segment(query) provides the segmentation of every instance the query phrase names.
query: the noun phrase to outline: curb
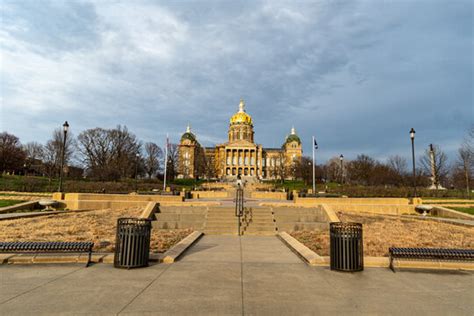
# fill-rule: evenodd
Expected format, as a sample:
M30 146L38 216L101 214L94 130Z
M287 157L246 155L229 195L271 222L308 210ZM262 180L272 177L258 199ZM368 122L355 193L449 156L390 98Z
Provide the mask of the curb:
M59 211L41 211L27 214L21 213L11 213L12 214L17 214L17 216L1 217L0 216L0 221L9 220L14 220L18 219L27 218L38 217L52 215L65 214L81 212L95 211L92 209L85 209L81 210L77 210ZM6 215L10 213L7 213L6 214L2 214L2 215Z
M280 239L285 244L296 254L304 261L308 264L313 266L316 265L327 265L323 257L320 256L313 251L285 232L277 233L277 235Z
M170 249L164 253L164 258L160 261L166 264L174 263L182 254L200 238L203 234L203 233L199 231L195 231L189 235L174 246Z
M39 263L43 264L70 263L86 263L88 259L88 254L75 254L67 255L55 253L48 253L36 254L0 254L0 265L5 264L34 264ZM175 262L181 255L203 235L203 233L198 231L194 231L170 249L164 253L150 253L149 261L168 264ZM93 253L91 257L91 263L95 264L99 263L112 264L114 263L114 253Z
M470 262L456 262L436 261L418 260L414 261L399 259L394 259L393 264L394 268L430 269L445 270L467 270L474 271L474 263ZM330 256L320 256L286 232L282 232L277 235L282 241L285 244L306 263L311 266L320 266L329 267L330 263ZM389 268L389 257L378 257L364 256L364 267L379 268Z

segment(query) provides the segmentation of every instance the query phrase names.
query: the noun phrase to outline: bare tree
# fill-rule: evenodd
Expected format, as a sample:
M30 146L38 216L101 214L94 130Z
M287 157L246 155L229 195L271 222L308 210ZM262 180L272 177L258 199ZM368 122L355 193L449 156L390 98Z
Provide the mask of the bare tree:
M440 184L445 181L449 172L448 158L446 154L441 150L439 146L433 144L432 149L432 155L430 148L425 150L425 154L420 159L420 164L425 173L431 175L433 179L434 185L439 189ZM433 158L433 163L431 161ZM430 156L433 155L433 157Z
M62 150L64 139L63 129L59 128L53 131L52 138L48 140L42 151L43 170L48 177L50 182L53 177L59 176L61 159ZM70 132L68 132L64 146L64 168L67 170L68 163L70 162L74 154L75 142L73 134Z
M179 145L175 144L171 144L171 142L168 146L167 168L167 180L174 180L177 174L178 170Z
M286 157L284 152L279 152L275 162L274 173L275 173L275 177L281 179L279 180L283 183L286 177L288 176L289 172L288 167L287 169Z
M339 157L332 157L325 165L326 177L329 182L333 181L336 182L340 182L342 179L342 175L341 162Z
M368 185L372 185L373 171L376 165L376 161L372 158L366 155L362 154L363 155L358 155L356 159L348 163L347 166L348 179L352 182L357 184Z
M407 160L404 158L398 155L394 155L389 157L387 161L387 165L400 176L404 176L408 174L408 167Z
M311 158L307 157L302 157L300 161L297 162L296 167L296 174L298 178L302 179L305 185L311 183L312 179L312 162Z
M151 177L156 175L159 170L160 165L159 162L161 158L162 160L163 153L160 147L156 144L152 142L148 142L144 145L145 153L144 162L144 166L145 170L148 175L149 178L153 178Z
M6 133L8 132L0 133L0 171L5 172L15 172L21 170L25 161L26 155L21 146L19 138L12 134Z
M473 169L474 162L474 158L473 154L465 144L463 144L463 145L458 151L458 165L462 171L463 173L465 182L466 190L468 198L470 198L470 182L472 177L471 177Z
M141 145L134 134L130 133L126 127L119 126L114 129L108 129L96 128L83 131L78 137L78 148L82 157L82 161L86 168L89 176L103 180L117 180L122 177L134 178L137 167L137 154L140 154Z
M36 173L41 172L42 165L42 161L41 160L43 156L43 153L44 149L42 144L32 141L34 142L30 142L23 146L23 149L26 155L26 167Z

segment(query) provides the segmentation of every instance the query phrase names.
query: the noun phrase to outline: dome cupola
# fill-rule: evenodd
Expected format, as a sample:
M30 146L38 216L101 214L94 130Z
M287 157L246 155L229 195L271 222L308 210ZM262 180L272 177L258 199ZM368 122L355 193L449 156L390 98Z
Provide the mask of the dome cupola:
M253 125L253 122L251 116L245 112L245 104L243 100L241 98L239 106L239 111L232 116L230 120L230 125L237 124L244 124Z
M196 138L194 134L191 132L191 128L189 124L188 123L186 130L186 132L182 135L181 140L182 143L184 140L188 140L192 142L196 142Z
M285 144L292 142L298 142L296 143L301 144L301 141L298 135L297 135L294 127L292 127L290 133L286 138Z

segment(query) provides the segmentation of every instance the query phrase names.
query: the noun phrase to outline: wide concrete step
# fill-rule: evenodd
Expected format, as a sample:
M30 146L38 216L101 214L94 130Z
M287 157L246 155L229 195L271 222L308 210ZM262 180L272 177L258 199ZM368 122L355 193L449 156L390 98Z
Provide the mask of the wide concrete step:
M261 231L251 232L246 231L242 233L244 234L242 235L251 236L272 236L276 234L276 232Z
M251 225L247 226L247 229L271 229L269 230L275 229L276 226L272 225Z
M273 226L276 224L272 221L252 221L247 223L250 225L255 226L269 225L267 226Z
M294 222L278 223L277 221L276 226L277 226L279 231L285 231L287 232L303 230L309 230L326 231L330 228L328 223L321 223L313 222L315 223L298 222Z
M252 218L273 218L272 214L252 214L252 216L251 214Z
M226 223L237 223L238 221L238 219L236 218L228 218L230 219L224 218L214 218L210 219L207 219L207 223L219 222Z
M191 228L196 230L200 230L204 226L204 222L198 222L192 221L188 222L182 221L153 221L151 226L155 229L161 229L165 230L170 229L180 229Z
M214 235L236 235L238 234L237 229L231 230L221 230L209 229L205 229L204 232L205 234Z

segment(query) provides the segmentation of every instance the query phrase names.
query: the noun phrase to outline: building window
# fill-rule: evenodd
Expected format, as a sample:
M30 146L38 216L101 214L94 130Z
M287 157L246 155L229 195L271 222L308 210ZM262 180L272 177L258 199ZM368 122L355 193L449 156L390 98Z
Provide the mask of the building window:
M227 165L230 165L231 161L231 157L227 157Z
M252 166L255 165L255 158L253 157L251 157L251 159L250 163Z
M239 162L239 165L242 165L242 157L239 157L239 161L238 159Z
M244 164L247 165L248 165L248 157L245 157Z
M262 167L265 167L266 165L265 161L266 162L265 158L264 157L262 160Z

